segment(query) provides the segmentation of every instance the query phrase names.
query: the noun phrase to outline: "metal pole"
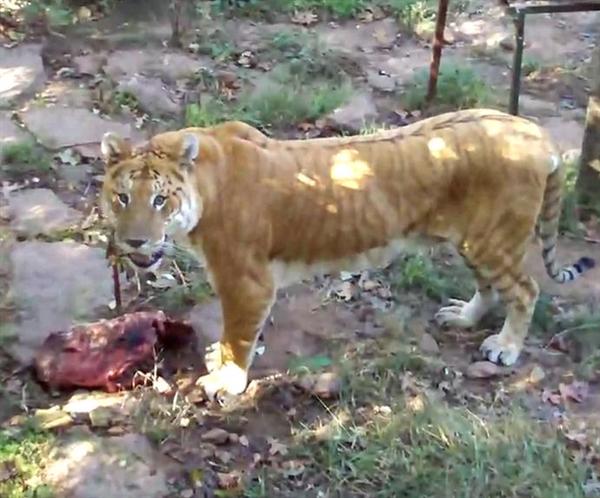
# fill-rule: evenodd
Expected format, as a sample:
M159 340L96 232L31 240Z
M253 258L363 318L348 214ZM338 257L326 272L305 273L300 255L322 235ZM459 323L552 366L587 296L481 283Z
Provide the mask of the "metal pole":
M512 71L512 80L510 96L509 113L513 115L518 115L519 100L523 52L524 46L524 36L525 12L518 12L515 21L515 48Z
M444 31L445 27L449 0L439 0L435 32L433 42L433 49L428 88L426 99L426 103L430 103L435 98L440 65L441 55L444 38Z

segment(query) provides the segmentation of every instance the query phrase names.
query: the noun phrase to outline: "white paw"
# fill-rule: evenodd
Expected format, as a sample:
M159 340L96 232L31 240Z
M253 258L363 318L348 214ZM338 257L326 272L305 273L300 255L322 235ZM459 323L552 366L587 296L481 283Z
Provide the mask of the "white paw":
M216 342L211 344L207 347L205 351L205 355L204 359L206 368L209 373L215 371L222 366L221 351L221 347L220 342Z
M220 367L216 370L208 374L201 377L196 381L196 385L202 388L206 397L210 400L216 399L217 395L230 395L235 396L243 393L247 386L247 372L233 363L229 363Z
M502 334L495 334L486 338L480 346L480 350L487 359L492 362L509 366L514 364L517 360L520 354L522 347L516 343L506 341L502 336Z
M471 310L470 303L462 300L450 299L451 306L443 307L433 316L440 326L449 326L461 328L469 328L476 325L476 321Z

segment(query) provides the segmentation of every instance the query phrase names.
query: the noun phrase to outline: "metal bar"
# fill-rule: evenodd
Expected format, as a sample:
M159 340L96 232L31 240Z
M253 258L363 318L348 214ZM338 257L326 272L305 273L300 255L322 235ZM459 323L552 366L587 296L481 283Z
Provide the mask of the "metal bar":
M446 22L448 7L448 0L439 0L436 22L436 27L433 42L433 49L427 95L426 98L426 103L430 103L435 98L440 65L442 48L444 40L444 31Z
M513 115L518 115L519 100L521 76L523 50L524 48L524 35L525 13L519 12L515 20L515 48L512 71L512 81L510 95L509 113Z
M554 3L533 4L529 5L526 3L511 4L508 9L513 15L517 15L520 13L528 14L551 13L577 12L592 11L600 11L600 2L596 1L581 1L583 2L565 3Z

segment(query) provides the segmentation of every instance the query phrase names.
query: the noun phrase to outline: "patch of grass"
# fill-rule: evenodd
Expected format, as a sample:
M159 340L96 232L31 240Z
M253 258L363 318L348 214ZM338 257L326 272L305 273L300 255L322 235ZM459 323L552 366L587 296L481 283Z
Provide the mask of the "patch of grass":
M0 153L4 167L9 173L15 173L28 171L47 172L51 169L50 157L43 149L32 140L24 140L26 141L16 142L3 146Z
M137 97L131 93L127 91L118 91L114 93L113 98L116 106L121 107L126 107L132 110L138 109L139 103Z
M225 61L230 59L236 54L236 47L231 41L227 33L222 28L215 28L215 29L204 31L200 34L195 45L195 51L198 53L207 55L218 61Z
M442 62L438 79L436 97L433 103L454 109L474 107L485 105L491 102L491 97L488 86L471 67L446 64ZM424 69L416 73L407 86L402 100L406 108L410 110L424 108L429 76L429 69Z
M524 56L523 58L522 71L524 76L527 76L535 72L540 70L541 66L541 62L534 57L530 56Z
M444 301L450 297L468 299L473 291L473 280L467 268L461 264L452 267L438 264L422 253L418 253L406 256L393 266L393 282L392 286L395 292L417 291L423 293L428 297L438 301Z
M338 496L419 497L437 498L464 497L513 497L524 496L535 498L583 497L582 485L586 476L586 466L574 462L567 449L555 432L530 419L516 408L510 415L487 415L486 422L468 409L451 407L443 403L417 402L413 401L390 406L388 414L333 425L330 437L325 441L300 451L313 461L312 468L320 473L327 483L324 487Z
M52 498L55 494L41 480L41 474L40 470L44 462L44 457L48 452L53 437L48 433L36 431L31 428L24 428L17 434L7 431L0 431L0 470L3 476L0 480L0 495L4 498ZM9 476L6 480L5 475Z
M157 291L153 299L156 305L167 310L172 312L184 310L205 300L213 294L210 285L203 279L201 274L195 273L188 275L188 285L182 285L178 284L170 288L161 291Z
M427 24L433 26L437 10L437 2L433 0L384 0L379 2L383 8L387 8L390 12L396 16L403 25L413 31L419 25ZM430 26L426 30L431 31Z
M222 121L235 119L245 121L257 126L274 127L293 125L306 120L313 120L333 110L345 102L351 96L351 89L349 83L343 83L335 87L323 82L318 81L308 84L294 73L294 68L287 66L280 66L274 73L274 81L267 83L257 91L253 92L248 91L242 94L236 102L225 102L216 98L208 101L204 104L191 104L186 110L186 126L210 126Z

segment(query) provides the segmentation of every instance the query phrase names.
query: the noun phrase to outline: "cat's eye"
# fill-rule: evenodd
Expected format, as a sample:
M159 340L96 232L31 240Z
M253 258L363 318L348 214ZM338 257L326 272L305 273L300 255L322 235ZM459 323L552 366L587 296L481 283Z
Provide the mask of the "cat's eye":
M163 206L166 201L166 197L162 195L156 195L154 198L153 203L154 207L159 208Z
M127 205L129 202L129 197L127 194L123 193L116 194L119 201L123 206L127 206Z

